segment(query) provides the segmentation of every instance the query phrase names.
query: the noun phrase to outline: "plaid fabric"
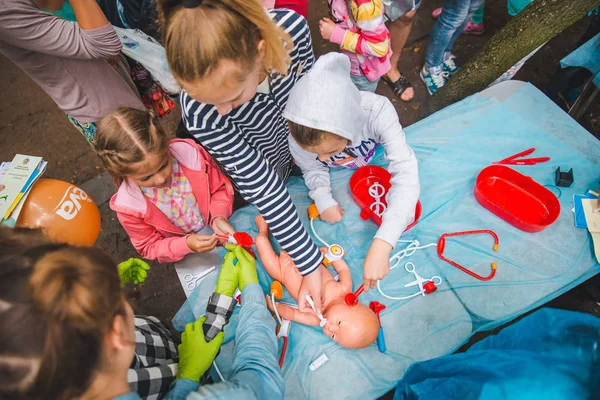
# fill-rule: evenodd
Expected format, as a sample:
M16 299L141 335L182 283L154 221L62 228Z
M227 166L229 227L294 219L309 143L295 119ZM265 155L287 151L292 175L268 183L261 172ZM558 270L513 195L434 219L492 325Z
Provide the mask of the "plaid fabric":
M238 301L235 298L227 296L214 292L209 299L206 311L206 319L203 325L203 328L206 341L212 340L217 334L223 330L223 328L228 322Z
M172 158L173 169L170 186L165 188L152 188L142 187L141 189L145 196L163 213L167 216L172 223L186 233L194 233L200 231L206 225L200 211L190 183L176 159Z
M161 397L169 391L169 386L177 375L178 357L177 349L172 336L168 329L155 317L134 316L136 349L133 362L128 372L128 382L133 393L137 392L141 398L153 400Z

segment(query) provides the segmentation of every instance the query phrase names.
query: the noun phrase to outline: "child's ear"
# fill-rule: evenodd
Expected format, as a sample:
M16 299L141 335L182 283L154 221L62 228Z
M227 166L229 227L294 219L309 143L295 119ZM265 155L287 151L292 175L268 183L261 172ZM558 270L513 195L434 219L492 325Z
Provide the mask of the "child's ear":
M112 329L107 333L107 338L109 344L112 348L120 350L125 348L130 345L130 340L131 340L128 336L127 322L125 318L121 315L117 315L113 321Z
M266 52L266 44L264 39L262 39L258 42L257 46L258 54L258 61L262 62L265 56Z

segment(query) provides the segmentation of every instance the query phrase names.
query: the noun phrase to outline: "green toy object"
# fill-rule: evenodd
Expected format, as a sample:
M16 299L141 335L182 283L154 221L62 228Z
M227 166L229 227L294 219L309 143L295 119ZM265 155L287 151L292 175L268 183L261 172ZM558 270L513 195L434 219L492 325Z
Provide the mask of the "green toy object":
M224 333L220 332L212 341L206 342L204 335L203 326L206 316L201 318L192 323L187 324L184 332L181 337L181 343L178 347L179 355L179 368L178 379L189 379L198 382L203 374L210 368L211 364L217 355L224 338Z
M149 271L150 267L144 260L137 258L131 258L118 264L118 270L122 285L125 286L127 283L132 282L136 284L144 282L147 276L147 271Z

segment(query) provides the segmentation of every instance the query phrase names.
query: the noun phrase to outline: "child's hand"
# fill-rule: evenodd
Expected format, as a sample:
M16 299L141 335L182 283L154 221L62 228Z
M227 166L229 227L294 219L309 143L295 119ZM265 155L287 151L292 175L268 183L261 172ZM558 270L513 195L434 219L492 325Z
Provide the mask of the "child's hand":
M307 295L311 296L314 302L317 313L321 313L321 272L319 267L316 270L307 275L303 276L297 299L299 311L302 312L314 313L308 302L306 300Z
M364 274L363 278L364 290L366 291L376 286L377 281L383 279L389 272L390 268L389 263L389 259L392 248L390 244L380 239L375 239L373 240L364 262Z
M212 235L196 234L189 234L186 239L188 247L193 251L198 253L211 251L216 247L218 240L217 236Z
M235 230L229 222L223 217L216 217L213 221L211 226L213 230L216 234L223 235L227 235L231 234L232 236L235 232Z
M327 18L323 18L323 19L319 21L319 27L320 33L323 39L328 40L329 40L334 29L336 25L331 19Z
M342 217L345 212L339 205L335 205L335 206L330 207L323 211L320 215L321 220L322 220L329 223L336 223L342 220Z

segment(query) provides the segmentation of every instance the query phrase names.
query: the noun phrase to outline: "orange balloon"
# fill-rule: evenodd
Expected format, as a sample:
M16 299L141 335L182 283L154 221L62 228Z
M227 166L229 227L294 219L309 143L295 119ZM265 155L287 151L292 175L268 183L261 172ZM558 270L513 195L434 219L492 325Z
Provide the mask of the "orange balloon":
M32 188L30 193L25 202L16 224L17 227L42 228L52 241L77 245L90 246L94 244L100 232L101 222L100 212L91 198L80 188L72 184L60 180L50 179L40 179Z

